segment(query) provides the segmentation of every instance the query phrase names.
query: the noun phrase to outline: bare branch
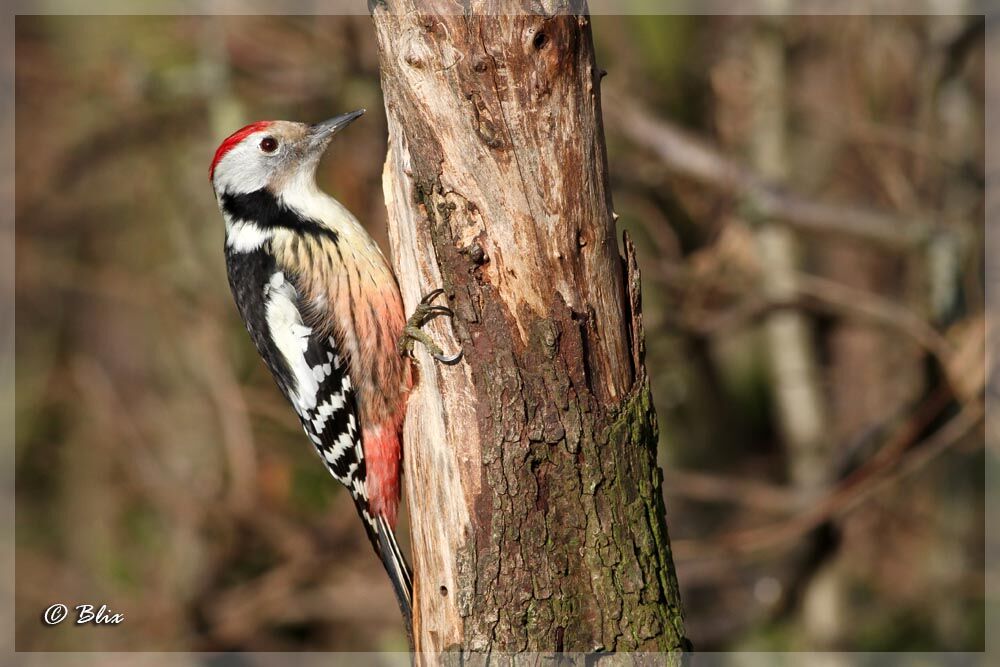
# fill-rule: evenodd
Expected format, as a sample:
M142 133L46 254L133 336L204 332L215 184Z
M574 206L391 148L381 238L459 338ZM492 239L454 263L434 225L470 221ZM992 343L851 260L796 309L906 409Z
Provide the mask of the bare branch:
M767 181L747 167L723 155L707 143L691 136L671 123L655 117L636 102L626 100L624 95L618 94L616 102L606 106L607 117L615 123L615 128L632 141L651 150L671 171L710 187L716 188L741 198L749 211L751 218L767 218L810 232L847 236L903 251L928 240L943 229L939 222L923 217L902 217L857 206L818 203L796 194L782 190L779 185Z

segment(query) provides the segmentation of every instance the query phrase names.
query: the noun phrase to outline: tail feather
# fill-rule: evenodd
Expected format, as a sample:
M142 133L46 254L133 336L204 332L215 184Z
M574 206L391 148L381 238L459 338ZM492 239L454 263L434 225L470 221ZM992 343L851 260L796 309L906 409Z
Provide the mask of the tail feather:
M397 543L394 533L384 517L378 515L375 519L378 544L377 550L392 583L407 629L408 634L412 626L412 601L413 587L411 570Z
M393 529L382 515L371 515L359 501L358 507L369 538L391 581L404 621L408 637L412 640L412 603L413 587L411 570L399 547Z

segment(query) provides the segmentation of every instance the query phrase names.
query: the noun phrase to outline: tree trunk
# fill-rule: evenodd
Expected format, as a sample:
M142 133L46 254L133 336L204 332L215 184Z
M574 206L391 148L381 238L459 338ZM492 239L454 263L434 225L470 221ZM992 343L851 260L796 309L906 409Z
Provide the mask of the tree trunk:
M404 431L406 491L410 511L415 575L414 638L417 652L624 651L671 651L685 644L677 585L667 535L659 469L655 462L657 428L644 366L638 270L627 238L624 259L619 254L609 193L599 94L600 71L595 67L589 19L560 8L547 15L530 15L527 1L521 15L493 16L477 1L467 7L444 1L392 0L372 5L389 129L389 146L383 177L393 258L407 308L412 309L423 293L443 286L457 317L433 321L426 329L448 352L461 345L464 362L451 368L434 362L418 348L419 381L411 399Z

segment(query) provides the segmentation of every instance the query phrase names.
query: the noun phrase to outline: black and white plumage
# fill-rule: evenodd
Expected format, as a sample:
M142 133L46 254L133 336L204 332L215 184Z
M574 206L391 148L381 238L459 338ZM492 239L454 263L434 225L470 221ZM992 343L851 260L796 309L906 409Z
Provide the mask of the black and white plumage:
M226 262L230 286L240 314L259 353L272 373L279 388L294 408L306 433L333 477L347 488L365 524L369 537L390 573L398 598L410 605L412 593L412 580L408 566L400 551L393 532L382 517L374 516L369 512L365 481L366 473L356 398L347 366L340 353L334 336L314 331L293 276L287 276L276 264L274 257L262 247L248 251L238 251L227 245Z
M283 393L295 409L307 434L335 478L350 489L360 502L367 500L364 488L364 458L360 451L361 439L357 421L357 408L350 378L333 336L313 333L314 327L307 324L294 278L276 267L273 257L262 249L249 252L227 251L226 256L230 284L238 308L252 339Z
M399 430L410 376L395 350L394 337L402 330L402 309L395 280L383 256L354 218L337 202L314 187L313 174L317 160L332 133L359 113L316 126L276 121L252 124L229 137L217 151L210 175L226 225L225 253L228 278L236 305L257 350L300 419L305 432L333 477L347 487L370 539L391 580L408 626L411 620L412 576L393 534L399 482ZM264 150L265 142L277 144L274 150Z

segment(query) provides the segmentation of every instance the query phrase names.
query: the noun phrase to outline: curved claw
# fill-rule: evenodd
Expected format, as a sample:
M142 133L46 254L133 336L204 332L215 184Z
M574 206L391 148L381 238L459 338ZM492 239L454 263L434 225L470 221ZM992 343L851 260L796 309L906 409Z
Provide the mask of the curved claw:
M433 358L446 365L455 365L462 359L463 354L461 350L454 355L446 356L439 347L421 328L425 324L436 317L441 316L454 317L454 312L451 308L441 305L431 305L432 301L446 292L442 287L425 294L407 322L403 335L398 344L400 350L403 355L415 359L413 348L413 342L418 341L424 344Z
M431 315L435 315L454 316L454 312L451 308L444 306L429 306L426 312Z
M430 303L439 296L444 293L445 290L442 288L438 288L424 295L421 300L420 303L425 305Z
M433 357L440 362L446 365L454 365L458 363L461 359L463 355L463 351L460 349L457 353L451 356L447 356L440 354L432 353Z

